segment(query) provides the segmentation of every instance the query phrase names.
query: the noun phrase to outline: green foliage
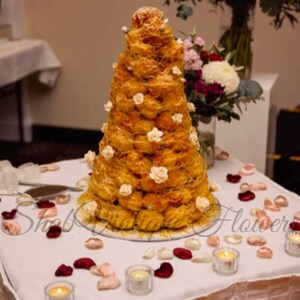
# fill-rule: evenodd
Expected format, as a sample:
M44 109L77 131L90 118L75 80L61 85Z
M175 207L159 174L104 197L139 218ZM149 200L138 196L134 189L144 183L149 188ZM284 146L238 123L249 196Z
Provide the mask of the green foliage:
M259 5L263 13L267 14L268 16L272 18L272 24L277 30L281 27L285 19L286 19L294 26L298 21L294 13L300 13L300 0L259 0ZM231 7L233 16L233 20L232 21L233 25L240 26L244 23L248 21L250 11L255 8L256 0L208 0L212 5L216 7L223 7L224 4ZM170 5L173 1L177 6L177 17L185 20L193 14L193 8L197 3L203 0L165 0L164 3L166 5Z

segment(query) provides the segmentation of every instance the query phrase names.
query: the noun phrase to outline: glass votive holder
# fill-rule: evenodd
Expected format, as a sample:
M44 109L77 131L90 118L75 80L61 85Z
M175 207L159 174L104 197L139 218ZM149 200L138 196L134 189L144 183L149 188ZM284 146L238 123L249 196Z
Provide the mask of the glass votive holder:
M37 183L39 183L41 178L41 176L40 169L38 165L31 162L29 162L19 166L17 170L18 172L18 178L20 182Z
M44 288L45 300L74 300L75 298L75 288L73 284L67 281L56 281L51 283L50 283Z
M300 232L296 231L286 232L285 250L287 254L292 255L290 256L300 257Z
M237 272L238 271L239 261L239 255L240 257L239 251L233 248L229 247L219 247L213 251L213 270L217 273L223 275L231 275Z
M151 267L144 265L133 265L135 266L128 267L125 272L125 278L126 288L129 293L136 295L143 295L147 294L151 292L153 288L153 270Z

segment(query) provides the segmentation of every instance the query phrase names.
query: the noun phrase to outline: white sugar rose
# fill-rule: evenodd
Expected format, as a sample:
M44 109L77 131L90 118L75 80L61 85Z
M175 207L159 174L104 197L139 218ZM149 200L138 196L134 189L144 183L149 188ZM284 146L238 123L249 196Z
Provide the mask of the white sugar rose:
M196 108L194 104L195 103L189 102L187 104L189 112L195 112L196 110Z
M116 69L118 65L115 61L112 65L113 69Z
M97 202L94 200L90 200L86 202L85 203L83 207L83 209L85 212L93 215L96 212L97 208Z
M177 44L179 45L183 45L184 44L182 40L183 39L178 38L176 41Z
M215 192L220 191L220 187L217 183L213 182L210 182L209 185L210 190L213 192Z
M160 142L161 140L162 135L163 137L163 132L159 130L155 127L151 130L151 131L147 133L147 137L150 142Z
M149 174L150 178L156 182L158 184L165 182L168 178L168 169L164 167L157 167L153 166L152 168L151 166L151 173Z
M226 61L213 61L203 66L202 70L202 74L203 78L206 83L218 83L225 88L224 89L224 90L226 94L229 94L235 92L238 88L240 81L239 77L233 66L232 66Z
M128 195L132 194L132 186L129 184L122 184L119 190L119 193L123 196L130 196Z
M108 145L109 146L107 146L101 151L101 155L107 160L113 157L115 151L114 151L112 147Z
M176 66L172 67L172 74L175 75L179 75L177 76L181 75L181 73L180 69Z
M113 106L113 105L111 101L108 101L105 105L104 103L104 107L105 111L110 112Z
M128 33L129 31L128 27L124 26L122 26L121 29L124 33Z
M176 123L182 123L183 115L179 113L176 114L175 113L172 117L172 120Z
M141 93L136 94L133 98L133 102L137 105L142 104L144 101L144 95Z
M199 141L197 133L195 131L191 133L190 132L189 138L192 143L192 144L197 145L195 144L199 144Z
M210 205L210 203L208 199L207 198L198 196L196 199L196 203L195 204L197 209L203 212L208 209L208 208Z
M108 124L107 122L106 122L104 123L103 124L101 128L101 130L104 134L106 130L107 130Z
M96 153L93 151L89 150L86 154L85 152L84 159L85 163L87 164L88 168L93 169L94 161L96 157Z

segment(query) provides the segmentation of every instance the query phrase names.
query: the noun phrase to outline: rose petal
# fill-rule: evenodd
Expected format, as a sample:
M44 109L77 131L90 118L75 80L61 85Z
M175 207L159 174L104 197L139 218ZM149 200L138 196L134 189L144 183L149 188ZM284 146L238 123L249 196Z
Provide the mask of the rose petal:
M60 236L62 231L61 227L56 225L51 225L53 226L50 226L48 231L47 234L46 234L48 238L56 238Z
M71 276L73 272L73 268L71 266L67 266L64 264L63 264L59 266L55 272L55 276L59 277L60 276Z
M300 222L291 222L289 225L292 230L295 231L300 231Z
M48 200L39 200L36 204L38 208L50 208L55 206L55 203L52 202Z
M192 256L193 256L191 251L187 249L183 248L181 248L177 247L179 248L174 248L173 250L173 254L177 257L181 259L183 259L187 260L192 258Z
M97 264L92 260L93 259L88 258L82 258L75 260L73 264L74 267L78 269L84 269L91 270L89 269Z
M167 262L165 262L160 265L160 268L159 268L154 271L154 276L161 278L169 278L173 273L173 268L171 264Z
M3 211L1 215L2 215L3 219L14 219L15 216L17 212L17 209L12 209L11 212Z
M248 191L240 193L238 195L239 200L244 201L249 201L254 199L255 198L255 194L252 192L248 190Z
M237 183L241 180L241 176L236 174L237 175L227 174L226 178L228 182L233 183Z

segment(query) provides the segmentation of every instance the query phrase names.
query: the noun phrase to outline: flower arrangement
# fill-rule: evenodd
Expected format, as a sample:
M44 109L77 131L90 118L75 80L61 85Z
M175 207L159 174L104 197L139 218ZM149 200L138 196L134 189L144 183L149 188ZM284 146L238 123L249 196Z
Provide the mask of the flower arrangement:
M185 79L185 91L189 105L190 112L194 126L197 127L198 122L204 119L208 119L213 116L216 116L218 120L229 122L233 119L240 119L239 114L235 111L235 107L239 108L240 113L242 112L240 106L241 103L255 102L262 99L262 88L256 81L250 80L241 80L236 72L240 69L229 63L230 56L228 55L225 57L217 47L213 45L207 50L204 49L205 41L193 31L184 41L184 57L185 71L184 75Z

